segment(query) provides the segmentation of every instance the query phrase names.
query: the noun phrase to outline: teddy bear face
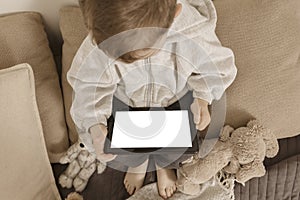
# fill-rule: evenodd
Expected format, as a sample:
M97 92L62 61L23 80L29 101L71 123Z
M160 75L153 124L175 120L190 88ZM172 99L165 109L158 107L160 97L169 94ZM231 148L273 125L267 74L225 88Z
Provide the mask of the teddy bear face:
M231 142L233 145L233 154L242 166L249 163L255 160L259 160L263 161L263 160L265 156L265 152L266 146L260 134L253 130L246 127L242 127L237 129L232 133L231 138L232 138Z

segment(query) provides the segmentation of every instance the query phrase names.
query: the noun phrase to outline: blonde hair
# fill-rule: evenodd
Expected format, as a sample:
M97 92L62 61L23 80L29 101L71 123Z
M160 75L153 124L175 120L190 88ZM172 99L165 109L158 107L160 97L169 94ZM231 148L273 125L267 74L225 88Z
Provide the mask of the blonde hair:
M150 27L169 28L173 22L175 17L177 1L175 0L79 0L80 7L82 11L86 25L89 31L92 31L93 39L97 44L99 44L110 37L125 31L137 28ZM119 57L124 61L130 63L138 59L133 56L133 52L129 52Z

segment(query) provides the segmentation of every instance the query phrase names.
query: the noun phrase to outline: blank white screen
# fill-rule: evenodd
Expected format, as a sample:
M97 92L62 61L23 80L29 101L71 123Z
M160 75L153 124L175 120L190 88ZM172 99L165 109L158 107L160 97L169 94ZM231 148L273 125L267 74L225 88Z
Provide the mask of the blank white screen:
M190 128L188 114L188 110L175 110L173 111L117 111L116 113L111 144L111 148L147 148L170 147L192 147Z

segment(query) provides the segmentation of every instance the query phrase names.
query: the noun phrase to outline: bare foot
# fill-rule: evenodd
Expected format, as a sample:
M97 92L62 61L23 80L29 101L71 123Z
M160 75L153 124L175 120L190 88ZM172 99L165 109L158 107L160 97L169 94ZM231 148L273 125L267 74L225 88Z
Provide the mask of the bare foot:
M160 167L156 165L157 172L156 170L157 176L157 183L158 189L160 196L164 198L165 199L170 198L175 192L177 188L176 187L175 183L177 179L175 172L173 169L169 169L161 168Z
M127 191L130 195L132 195L138 190L142 187L144 181L147 168L148 164L148 158L144 163L134 168L130 167L128 169L124 179L124 184Z

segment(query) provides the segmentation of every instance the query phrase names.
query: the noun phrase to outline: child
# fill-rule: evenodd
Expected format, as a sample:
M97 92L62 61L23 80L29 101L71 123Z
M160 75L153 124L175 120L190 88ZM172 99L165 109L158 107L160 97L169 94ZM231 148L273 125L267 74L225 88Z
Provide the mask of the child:
M119 157L115 155L104 154L103 147L107 132L107 120L111 115L114 96L131 107L152 107L156 106L167 107L191 91L194 99L191 109L194 115L194 121L198 130L204 130L210 122L210 115L207 107L214 101L220 99L226 89L233 81L237 72L234 62L234 55L230 49L222 47L215 33L216 19L215 8L210 0L81 0L80 4L89 32L75 56L71 67L67 74L67 78L74 91L73 102L70 112L73 120L76 125L80 137L90 151L94 151L101 162L109 162ZM142 186L144 179L148 160L141 160L128 168L124 181L125 186L129 194L132 194ZM164 198L171 197L176 190L176 175L174 170L156 164L159 194Z

